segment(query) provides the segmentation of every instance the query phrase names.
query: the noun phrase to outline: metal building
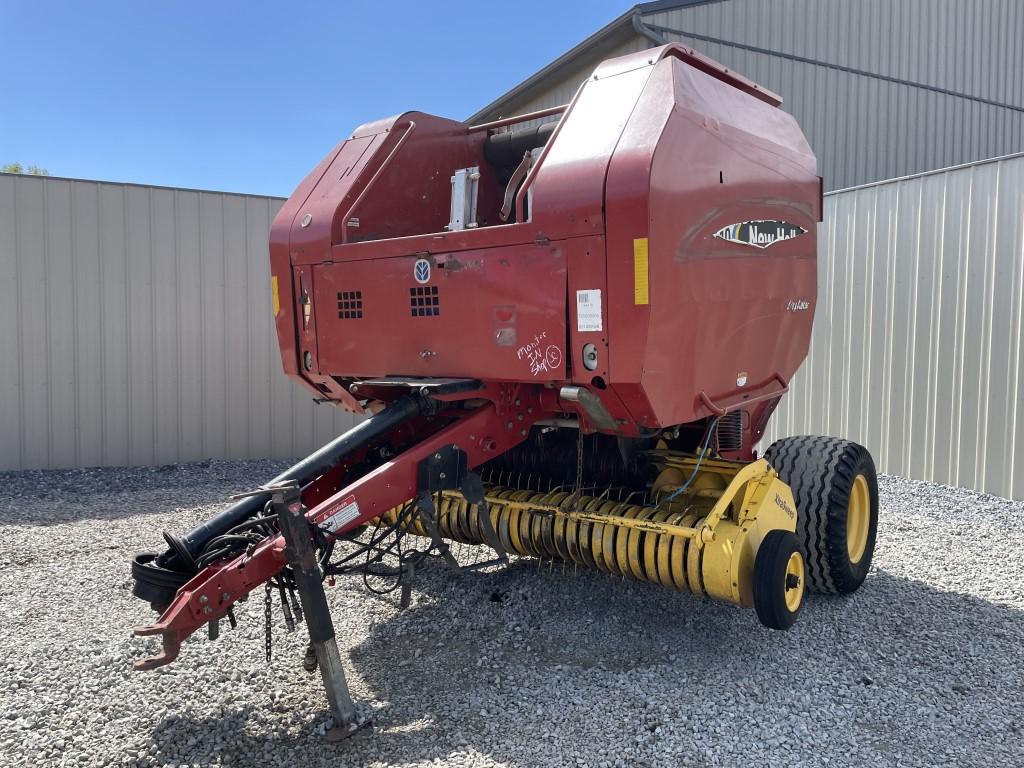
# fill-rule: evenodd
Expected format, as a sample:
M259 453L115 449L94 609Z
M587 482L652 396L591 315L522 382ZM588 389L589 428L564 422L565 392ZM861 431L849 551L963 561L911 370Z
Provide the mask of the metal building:
M211 458L289 458L307 454L353 424L354 418L338 409L317 406L284 376L271 309L267 231L282 201L274 198L0 173L0 409L0 470L108 465L150 465Z
M818 232L819 291L809 355L770 424L763 446L780 435L829 434L856 440L870 449L881 472L979 490L1014 499L1024 498L1024 159L1023 154L868 185L825 195L825 219Z
M1018 0L660 0L637 5L470 118L472 123L524 113L569 102L581 82L602 59L675 41L689 45L783 96L785 108L796 117L817 155L827 189L834 190L1024 151L1024 31L1024 4Z
M826 196L826 222L819 228L820 291L812 348L766 438L795 433L833 434L861 441L873 451L881 471L1024 498L1024 155L988 160L1024 148L1024 2L1006 0L682 0L640 4L471 118L478 121L566 103L599 60L680 39L782 94L808 134L830 188L857 187ZM354 423L350 415L314 403L283 375L271 318L266 234L280 199L133 185L0 174L0 465L3 469L166 463L214 457L253 458L302 456ZM246 275L243 285L228 285L226 274ZM969 166L933 172L969 160Z
M353 424L351 415L317 404L284 376L271 317L266 234L279 199L119 184L0 174L0 386L0 469L167 463L215 457L254 458L303 456ZM832 434L860 441L872 450L881 471L1024 498L1024 162L1023 155L827 194L824 223L819 229L820 295L809 356L774 418L763 445L784 434ZM228 274L245 275L244 285L225 281Z

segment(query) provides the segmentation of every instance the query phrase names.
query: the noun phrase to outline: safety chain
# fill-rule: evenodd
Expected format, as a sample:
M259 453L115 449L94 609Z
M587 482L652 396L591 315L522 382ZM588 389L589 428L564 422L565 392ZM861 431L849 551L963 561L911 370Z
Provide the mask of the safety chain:
M272 591L270 583L268 581L265 586L264 612L265 616L265 646L266 660L268 665L272 662Z
M578 498L582 495L583 489L583 460L584 456L583 433L581 427L578 432L575 488L570 500L574 505Z

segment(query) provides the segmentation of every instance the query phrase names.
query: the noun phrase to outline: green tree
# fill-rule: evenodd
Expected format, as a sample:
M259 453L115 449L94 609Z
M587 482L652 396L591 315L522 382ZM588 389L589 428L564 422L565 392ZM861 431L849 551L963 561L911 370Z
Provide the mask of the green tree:
M46 176L50 175L48 170L39 166L31 165L25 167L19 162L13 162L0 166L0 172L7 173L21 174L42 176Z

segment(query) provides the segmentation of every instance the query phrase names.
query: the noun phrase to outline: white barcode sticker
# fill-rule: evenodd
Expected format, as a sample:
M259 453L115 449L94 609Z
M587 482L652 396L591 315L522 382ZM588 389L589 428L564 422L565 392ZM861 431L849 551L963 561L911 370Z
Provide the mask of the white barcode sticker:
M577 332L583 332L602 331L603 327L602 322L601 289L587 289L585 290L577 290L576 294L577 314Z
M331 532L336 532L346 525L359 517L360 512L358 504L354 496L350 495L338 502L323 513L319 522L320 527L325 528Z

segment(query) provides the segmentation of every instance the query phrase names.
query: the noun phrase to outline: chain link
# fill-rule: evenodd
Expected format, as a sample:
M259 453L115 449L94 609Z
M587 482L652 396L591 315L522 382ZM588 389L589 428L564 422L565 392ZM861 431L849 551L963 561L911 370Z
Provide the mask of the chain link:
M270 583L268 581L265 586L264 612L265 616L265 646L266 660L268 665L272 662L272 591Z
M575 488L571 500L574 504L582 494L583 488L583 468L584 450L582 429L578 429Z

